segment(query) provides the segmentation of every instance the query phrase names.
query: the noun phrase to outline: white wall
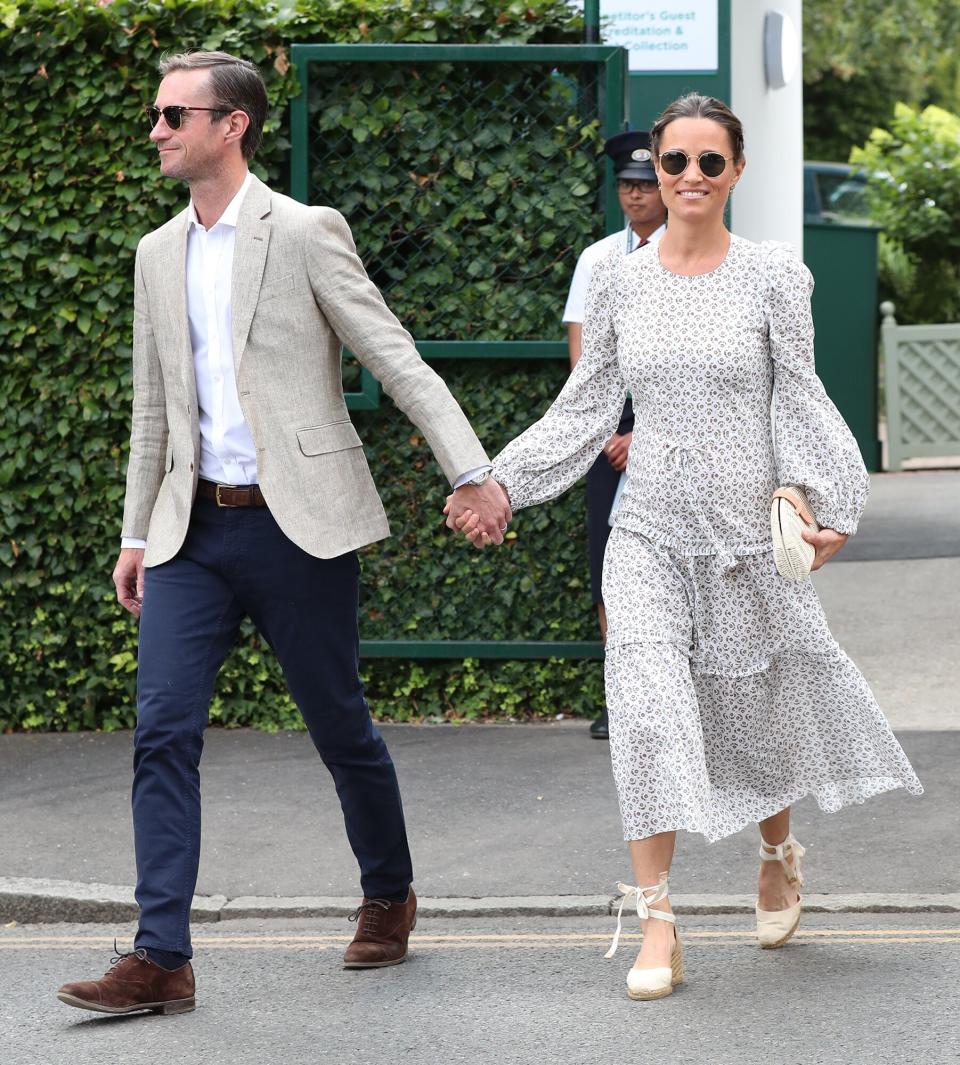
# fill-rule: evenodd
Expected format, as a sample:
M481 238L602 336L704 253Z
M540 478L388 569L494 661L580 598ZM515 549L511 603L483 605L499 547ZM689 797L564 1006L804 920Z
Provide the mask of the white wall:
M790 242L802 255L803 245L803 150L802 71L800 65L787 87L773 90L767 87L764 66L764 21L767 11L779 11L791 19L799 37L802 30L802 0L731 0L731 106L744 124L747 166L731 200L731 228L737 234L755 241L770 239Z

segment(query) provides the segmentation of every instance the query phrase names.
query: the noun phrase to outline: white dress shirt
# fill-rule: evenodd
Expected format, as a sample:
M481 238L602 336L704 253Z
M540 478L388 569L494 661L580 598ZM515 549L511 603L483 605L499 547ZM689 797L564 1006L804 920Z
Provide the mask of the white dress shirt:
M232 349L232 267L239 208L252 180L250 173L217 222L207 230L200 222L192 200L189 204L186 257L186 303L196 382L200 436L199 477L216 483L232 485L247 485L257 482L256 449L239 404ZM121 543L122 548L145 548L145 540L124 537Z
M257 482L256 447L239 403L232 344L232 268L237 224L240 208L251 181L250 173L217 222L208 229L199 222L192 199L189 205L186 258L186 302L196 382L200 435L199 478L223 485L244 486ZM146 540L123 537L121 548L145 548ZM463 473L454 484L457 488L489 466Z
M186 263L187 309L196 380L200 436L199 477L212 482L227 485L249 485L257 482L256 448L239 403L232 344L232 274L236 229L240 207L251 181L250 174L215 224L207 230L198 220L192 200L189 206Z

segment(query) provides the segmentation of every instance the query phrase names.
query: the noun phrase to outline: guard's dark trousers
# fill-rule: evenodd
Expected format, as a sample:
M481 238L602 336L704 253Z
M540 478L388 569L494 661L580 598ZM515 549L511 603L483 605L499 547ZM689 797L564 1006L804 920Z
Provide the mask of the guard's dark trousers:
M360 866L362 892L369 898L404 898L413 877L396 774L384 742L371 721L359 676L357 620L359 565L353 552L326 561L305 553L283 534L267 508L222 508L209 501L196 502L186 540L176 559L146 570L139 642L138 721L135 733L133 809L140 917L136 946L190 955L189 910L197 879L200 842L199 762L216 675L236 638L241 621L247 614L273 649L318 752L331 773L341 802L349 842Z

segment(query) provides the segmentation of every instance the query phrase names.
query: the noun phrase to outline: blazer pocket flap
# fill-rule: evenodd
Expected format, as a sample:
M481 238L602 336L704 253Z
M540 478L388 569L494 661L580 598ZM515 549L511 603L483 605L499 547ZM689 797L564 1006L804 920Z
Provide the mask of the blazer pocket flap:
M334 452L362 446L362 443L351 421L346 420L320 426L305 428L297 430L297 436L300 449L305 456L312 456Z
M284 293L288 292L294 288L295 279L293 274L289 274L271 281L263 285L260 290L258 298L258 303L262 303Z

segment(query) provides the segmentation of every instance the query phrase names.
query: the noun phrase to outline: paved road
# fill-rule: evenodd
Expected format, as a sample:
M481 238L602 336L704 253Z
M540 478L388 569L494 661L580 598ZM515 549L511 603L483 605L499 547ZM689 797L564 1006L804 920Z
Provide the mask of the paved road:
M384 729L403 787L419 893L431 896L591 895L615 891L616 880L630 878L606 744L588 740L581 725L448 727L393 726ZM350 896L356 891L355 863L346 843L333 786L305 735L210 730L204 760L204 829L199 890L202 894ZM129 810L130 735L0 736L0 808L5 812L0 876L40 877L124 885L135 882ZM823 814L809 798L796 806L795 832L809 849L806 865L810 892L960 892L956 813L960 805L960 731L935 733L905 732L900 736L927 790L919 800L899 790L833 815ZM749 829L712 845L686 833L679 842L673 890L699 894L750 893L756 886L756 830Z
M895 729L960 729L960 557L899 561L832 561L813 577L833 633L864 674L886 716Z
M872 475L869 499L858 533L846 546L841 557L848 561L902 560L960 556L960 470L940 470Z
M105 1062L258 1065L407 1061L423 1065L552 1062L589 1065L854 1065L958 1065L960 1058L956 989L960 980L960 921L957 914L807 915L799 941L783 952L758 952L745 917L684 917L690 984L662 1003L630 1003L622 991L631 942L613 962L603 962L609 918L423 920L410 965L372 973L346 973L338 959L350 931L342 920L221 922L195 926L201 1009L186 1017L105 1019L61 1006L52 995L61 982L103 972L114 934L132 935L131 927L83 925L0 928L0 1064L5 1065L101 1065ZM829 817L807 799L796 808L795 829L809 849L805 866L811 893L944 894L960 891L956 812L960 805L960 718L956 697L960 641L960 473L878 477L860 536L816 580L834 631L864 670L927 787L921 800L897 791ZM402 780L421 894L435 896L595 895L629 876L605 745L587 740L582 723L528 726L385 728ZM330 782L304 734L274 734L210 731L204 763L204 832L200 892L230 895L353 895L357 878ZM129 819L130 735L0 736L0 875L130 884L134 877ZM755 833L750 829L712 846L690 836L681 840L672 879L675 894L749 895L756 877Z
M578 919L480 922L430 921L414 934L412 959L404 966L373 972L345 972L338 964L346 937L343 921L247 923L206 927L197 939L198 1010L179 1017L106 1018L65 1007L53 997L59 983L105 970L115 929L85 926L0 929L0 964L4 987L0 1002L0 1046L5 1065L154 1065L166 1061L186 1065L293 1065L323 1063L354 1065L399 1061L427 1065L508 1065L558 1061L567 1065L854 1065L954 1065L960 1058L960 1020L955 1005L960 976L960 929L955 915L807 917L799 939L781 952L762 952L751 941L747 918L689 918L682 923L689 979L670 999L636 1004L625 996L623 982L638 943L631 935L611 962L603 959L614 921Z

